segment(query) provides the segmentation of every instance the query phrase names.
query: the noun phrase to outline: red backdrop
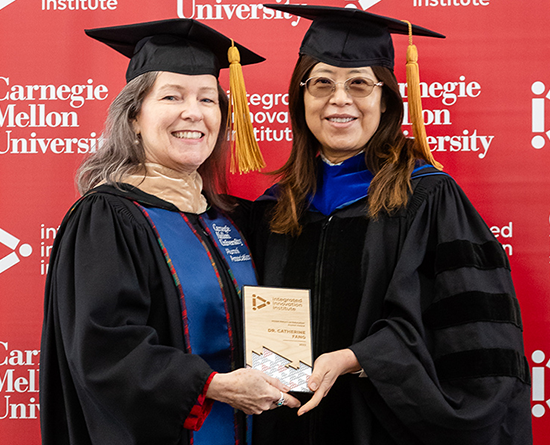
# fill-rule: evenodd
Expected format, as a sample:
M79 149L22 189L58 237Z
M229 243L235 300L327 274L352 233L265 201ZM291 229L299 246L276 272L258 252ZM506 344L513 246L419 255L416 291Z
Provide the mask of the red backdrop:
M310 21L265 9L260 4L229 0L0 0L0 443L39 445L38 371L44 283L52 242L62 217L77 196L73 176L80 161L98 145L108 105L124 84L125 58L85 36L82 29L177 17L195 17L268 58L263 64L244 68L256 133L270 170L280 166L288 154L291 140L286 90L299 45ZM533 374L532 408L535 444L547 443L550 432L550 391L545 391L545 379L550 379L549 301L550 285L550 180L547 172L550 154L550 114L544 111L550 104L550 50L546 30L550 7L548 0L400 0L320 1L316 4L355 7L413 22L448 35L446 40L414 38L419 51L425 122L435 158L456 178L507 251L523 315L526 352ZM270 184L270 178L259 173L232 177L232 193L254 199ZM407 37L395 36L396 76L403 83ZM225 73L221 84L228 86ZM404 131L412 131L405 121Z

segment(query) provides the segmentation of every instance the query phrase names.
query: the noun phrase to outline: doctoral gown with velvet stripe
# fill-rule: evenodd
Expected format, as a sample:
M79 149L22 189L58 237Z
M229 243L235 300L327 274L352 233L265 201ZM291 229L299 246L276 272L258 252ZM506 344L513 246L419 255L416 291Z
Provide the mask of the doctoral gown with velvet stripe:
M123 191L110 186L101 186L81 201L62 224L55 241L46 288L40 372L42 438L44 445L129 444L190 444L190 435L184 424L213 370L200 356L186 353L179 295L156 236L144 214L133 202L177 212L174 205L122 183ZM228 309L236 346L242 342L241 311L237 293L221 260L213 255L227 292ZM235 361L237 368L242 362L242 349L237 347ZM245 433L244 415L240 412L240 435ZM193 224L197 224L193 214L187 214Z
M469 200L451 177L429 168L412 180L413 192L406 207L392 216L382 215L376 221L366 218L366 198L326 215L311 210L302 217L303 231L298 237L269 233L268 220L274 201L265 195L246 211L248 237L263 285L311 289L314 355L350 347L368 377L349 374L341 377L318 407L298 419L295 409L282 408L257 416L254 426L254 445L335 445L412 445L526 445L532 443L530 403L530 375L523 348L521 315L513 286L507 256Z

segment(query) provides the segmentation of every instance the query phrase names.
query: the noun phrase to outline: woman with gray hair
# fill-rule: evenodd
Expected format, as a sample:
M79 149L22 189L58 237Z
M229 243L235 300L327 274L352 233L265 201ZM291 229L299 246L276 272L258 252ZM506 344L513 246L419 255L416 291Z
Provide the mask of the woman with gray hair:
M128 83L110 107L104 146L82 164L76 181L83 196L66 215L56 238L47 279L40 368L42 444L46 445L73 444L246 444L247 429L246 414L257 414L284 404L296 407L299 403L280 382L256 370L238 369L242 364L240 290L243 284L256 284L256 274L244 239L225 212L234 205L229 197L218 194L226 190L225 170L227 151L227 98L216 78L233 41L194 20L178 19L86 31L90 35L131 58L127 74ZM243 64L260 62L263 58L239 46ZM240 252L237 256L225 249L227 241Z

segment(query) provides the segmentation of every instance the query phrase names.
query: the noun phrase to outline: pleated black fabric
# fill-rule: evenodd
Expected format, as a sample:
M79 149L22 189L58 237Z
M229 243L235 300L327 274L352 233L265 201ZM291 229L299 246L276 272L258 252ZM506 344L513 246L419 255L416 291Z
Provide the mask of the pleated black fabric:
M57 235L52 255L46 287L40 370L42 444L47 445L85 445L190 444L190 434L184 427L184 423L213 371L201 356L185 353L182 316L178 292L158 241L149 223L133 201L178 212L173 205L126 185L121 185L123 190L108 186L101 186L85 198L68 214ZM231 320L240 320L240 302L233 288L230 305ZM221 274L227 290L232 288L231 279ZM236 333L240 329L240 322L232 326ZM219 271L224 268L218 261Z
M308 211L303 218L303 233L297 238L270 233L268 223L273 201L265 197L241 212L248 217L248 236L263 284L273 286L312 288L314 349L316 355L342 348L351 348L368 376L346 375L341 378L317 408L298 419L294 410L283 408L256 417L253 445L352 445L498 445L526 445L532 443L529 374L524 354L519 306L514 290L507 257L487 226L462 191L450 176L425 169L421 178L413 179L414 190L406 208L392 216L383 216L374 221L366 217L366 199L326 216Z

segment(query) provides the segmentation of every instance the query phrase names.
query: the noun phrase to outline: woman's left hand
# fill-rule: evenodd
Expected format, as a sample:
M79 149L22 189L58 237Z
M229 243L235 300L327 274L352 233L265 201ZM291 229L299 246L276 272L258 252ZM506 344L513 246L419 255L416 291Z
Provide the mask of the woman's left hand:
M317 358L314 364L313 371L308 383L309 388L315 393L310 400L298 410L298 416L303 415L317 406L330 390L338 377L344 374L361 370L361 366L358 361L354 353L349 348L323 354Z

